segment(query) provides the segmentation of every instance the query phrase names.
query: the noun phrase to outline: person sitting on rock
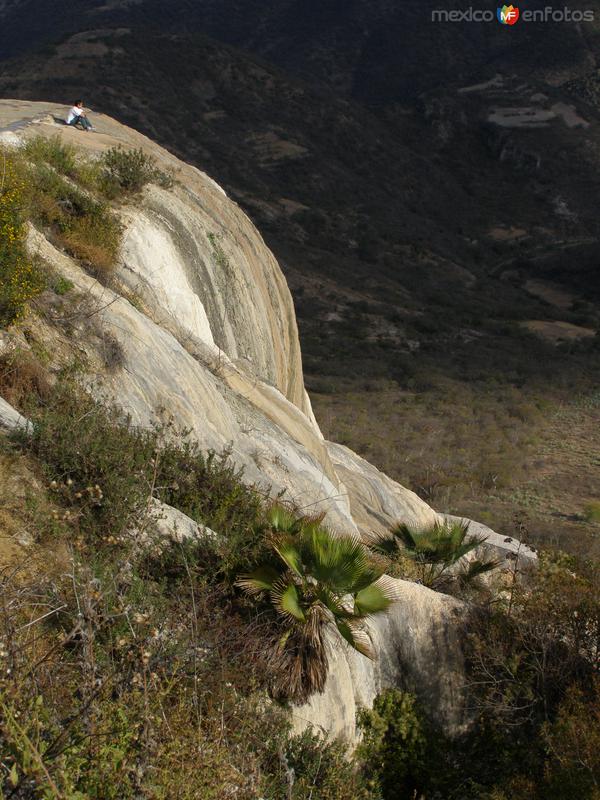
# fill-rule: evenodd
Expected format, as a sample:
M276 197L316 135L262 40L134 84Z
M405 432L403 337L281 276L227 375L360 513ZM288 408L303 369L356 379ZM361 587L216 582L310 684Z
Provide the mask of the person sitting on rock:
M67 125L74 127L80 125L84 130L88 131L93 129L91 124L88 119L82 100L78 100L70 110L67 120Z

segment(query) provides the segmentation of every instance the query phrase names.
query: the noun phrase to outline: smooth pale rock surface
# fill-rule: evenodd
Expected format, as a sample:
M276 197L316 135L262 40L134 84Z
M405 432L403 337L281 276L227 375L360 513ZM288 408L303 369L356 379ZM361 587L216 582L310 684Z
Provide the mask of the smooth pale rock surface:
M118 342L122 353L123 367L90 376L90 386L97 396L120 406L131 415L134 424L149 426L157 422L172 421L177 429L188 429L203 448L219 451L229 448L236 463L245 470L246 479L273 493L283 491L298 504L327 512L332 525L341 530L357 530L350 514L347 496L328 460L322 438L307 417L279 391L256 378L250 380L221 352L218 368L208 361L211 353L201 352L202 359L193 356L176 337L122 297L93 280L70 258L56 249L37 231L31 230L29 239L31 249L51 263L97 306L95 321ZM285 416L285 426L277 424L276 419ZM229 387L230 382L239 386L237 391Z
M160 218L138 213L127 213L129 223L124 240L122 251L124 263L123 274L126 281L136 293L159 308L186 331L211 346L215 346L211 328L204 305L193 290L178 251L168 231L163 229Z
M29 430L31 423L7 402L0 396L0 428L7 430L12 430L19 429Z
M482 547L484 550L489 551L493 556L505 559L512 560L517 557L521 560L532 564L536 563L538 559L537 554L531 547L515 538L503 536L481 523L464 518L450 515L444 515L444 518L451 522L468 523L468 535L473 536L482 537L486 539Z
M330 672L323 695L314 695L307 704L293 709L294 728L299 732L310 726L344 738L351 743L357 742L356 714L360 707L371 707L375 696L385 688L398 687L415 694L436 721L452 736L464 731L468 721L464 706L464 665L461 644L461 624L465 614L465 605L451 597L435 592L417 584L396 580L397 600L386 614L376 617L370 624L371 636L378 658L372 661L358 653L333 634L330 640Z
M206 538L214 538L217 534L208 527L200 525L179 510L159 501L155 500L152 503L150 526L151 532L164 539L169 539L178 543Z
M439 522L442 518L413 492L397 483L345 446L328 442L327 449L337 474L347 487L353 517L360 529L364 531L365 535L385 533L394 525L401 521L415 528L424 528Z

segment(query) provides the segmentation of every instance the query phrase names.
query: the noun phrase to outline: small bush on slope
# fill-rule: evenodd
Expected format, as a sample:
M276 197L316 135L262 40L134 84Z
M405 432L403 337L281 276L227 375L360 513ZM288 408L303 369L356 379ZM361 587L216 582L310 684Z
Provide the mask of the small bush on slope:
M50 138L36 136L26 141L24 151L28 161L35 164L46 163L59 173L74 179L79 178L79 163L76 149L71 145L62 141L59 135Z
M363 740L359 748L358 756L364 764L364 770L373 789L381 793L382 798L407 798L418 797L427 785L427 766L430 762L430 744L431 730L413 696L391 688L376 697L372 710L359 711L358 723L363 733Z
M155 159L148 155L141 149L131 149L127 150L120 147L113 147L104 153L101 160L103 171L103 187L108 196L114 196L121 192L136 193L149 183L156 183L165 188L170 188L173 184L173 178L157 168Z
M587 504L584 510L584 518L589 522L600 523L600 501L594 501Z
M0 356L0 396L15 407L21 407L33 396L37 396L42 402L51 395L51 389L48 377L43 367L37 359L30 354L17 348L12 351L3 352Z
M257 557L252 555L253 548L264 551L259 523L263 516L261 495L241 482L241 474L232 464L227 454L202 453L199 447L185 436L170 428L147 430L134 426L130 419L116 409L102 406L75 385L62 381L35 405L23 408L34 423L33 435L16 434L22 447L30 451L42 465L47 478L87 535L110 537L114 544L126 542L126 531L140 526L153 498L173 505L199 522L220 531L224 544L215 545L213 557L214 580L224 576L234 577L240 569L253 568Z

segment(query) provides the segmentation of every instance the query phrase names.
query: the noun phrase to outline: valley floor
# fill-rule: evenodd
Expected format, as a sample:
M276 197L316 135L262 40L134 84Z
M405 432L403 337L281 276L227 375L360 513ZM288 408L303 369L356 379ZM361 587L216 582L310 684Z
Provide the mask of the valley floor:
M566 401L547 401L518 390L476 389L467 385L448 382L431 392L405 392L393 384L381 382L367 391L348 388L333 394L312 394L316 415L326 437L347 444L442 511L462 514L482 521L504 534L523 536L524 531L533 545L554 547L582 555L597 555L600 551L600 525L597 518L597 505L600 498L600 394L593 394Z

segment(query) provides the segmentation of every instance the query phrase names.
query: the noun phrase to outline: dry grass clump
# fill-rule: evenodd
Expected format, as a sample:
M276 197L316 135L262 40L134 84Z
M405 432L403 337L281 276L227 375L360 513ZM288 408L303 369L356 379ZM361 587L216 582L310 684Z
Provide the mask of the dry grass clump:
M0 355L0 395L8 402L17 408L21 408L34 397L44 401L49 398L52 387L52 382L47 371L33 355L21 349L16 349Z

